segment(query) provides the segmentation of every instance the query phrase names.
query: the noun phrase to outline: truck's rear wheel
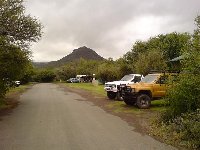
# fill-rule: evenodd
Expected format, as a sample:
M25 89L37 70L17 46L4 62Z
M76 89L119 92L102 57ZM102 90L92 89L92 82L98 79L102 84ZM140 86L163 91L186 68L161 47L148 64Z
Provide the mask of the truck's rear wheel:
M139 95L138 95L136 104L137 104L138 107L142 109L148 109L149 108L151 104L151 100L150 96L149 96L146 94L141 94Z
M129 98L127 98L123 97L124 102L128 105L133 106L135 103L135 101Z
M107 97L110 99L115 99L117 95L117 93L110 91L111 92L107 92Z

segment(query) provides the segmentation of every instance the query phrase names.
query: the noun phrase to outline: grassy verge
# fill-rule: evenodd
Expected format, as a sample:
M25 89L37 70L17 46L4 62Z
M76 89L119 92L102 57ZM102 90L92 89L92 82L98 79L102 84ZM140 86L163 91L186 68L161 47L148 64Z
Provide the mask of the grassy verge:
M123 101L112 101L114 102L107 105L108 108L112 108L115 113L121 113L119 112L128 113L135 114L139 114L144 112L144 110L140 109L136 108L138 107L126 105Z
M25 85L20 85L19 87L11 88L10 88L9 92L5 95L7 96L17 93L19 93L24 91L30 86L34 84L30 83Z
M14 96L14 99L16 95L23 92L29 87L34 84L30 83L25 85L20 85L19 87L11 88L6 94L6 98L10 97L13 98ZM12 102L11 104L5 100L0 100L0 110L8 108L10 108L10 105L12 105Z
M74 88L78 88L86 90L98 95L105 96L106 98L106 93L104 89L103 90L104 85L94 85L90 83L65 83L66 86ZM113 103L108 104L109 109L110 108L113 108L116 112L120 112L135 113L139 113L144 112L147 110L138 109L138 108L134 106L130 106L126 105L123 101L113 101ZM164 100L154 100L156 101L152 101L152 104L150 110L158 112L162 112L162 111L166 110L166 104Z
M66 83L66 86L74 88L78 88L83 89L89 91L90 91L95 94L101 95L102 96L106 96L106 93L104 89L102 88L105 86L101 85L94 85L91 83Z
M6 108L7 106L4 100L0 100L0 110Z

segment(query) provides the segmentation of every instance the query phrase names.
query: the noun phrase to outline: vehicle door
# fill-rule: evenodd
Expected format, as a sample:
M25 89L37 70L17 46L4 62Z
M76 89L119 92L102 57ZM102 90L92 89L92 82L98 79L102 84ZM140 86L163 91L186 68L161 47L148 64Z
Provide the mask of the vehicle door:
M167 83L166 85L168 76L166 75L161 75L155 83L154 85L153 83L153 97L162 97L166 95Z

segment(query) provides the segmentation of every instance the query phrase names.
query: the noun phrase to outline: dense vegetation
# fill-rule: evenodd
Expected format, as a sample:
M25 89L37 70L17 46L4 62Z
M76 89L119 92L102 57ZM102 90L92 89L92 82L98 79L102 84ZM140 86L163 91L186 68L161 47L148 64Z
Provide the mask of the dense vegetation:
M25 8L23 5L23 0L1 0L0 3L0 67L0 100L2 100L6 92L12 84L13 81L18 80L24 78L29 69L30 65L30 51L28 50L30 43L38 41L41 36L41 24L34 18L29 15L25 15Z
M197 27L189 42L189 45L186 45L182 51L184 58L181 62L182 66L180 75L178 76L177 80L169 90L166 98L168 103L169 107L165 113L161 117L156 127L156 134L161 136L168 140L172 138L174 143L194 149L200 149L200 15L195 20Z

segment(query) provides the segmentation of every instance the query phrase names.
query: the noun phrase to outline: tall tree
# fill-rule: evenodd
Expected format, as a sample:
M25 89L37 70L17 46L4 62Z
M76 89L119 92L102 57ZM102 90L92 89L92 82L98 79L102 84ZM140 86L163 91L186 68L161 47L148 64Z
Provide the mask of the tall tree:
M11 81L18 79L22 77L25 69L26 69L29 64L30 55L30 51L28 49L30 45L31 42L37 42L40 38L42 33L41 31L42 27L38 20L25 13L25 8L23 4L23 0L0 0L0 67L0 100L5 94L5 92L8 88L8 82Z
M167 65L162 54L159 50L153 49L155 50L153 50L143 53L140 54L137 61L136 61L134 65L135 67L136 72L141 74L146 75L152 70L154 70L161 71L166 70L167 66Z
M188 33L180 33L172 32L174 33L165 34L165 35L163 34L153 37L146 41L137 41L133 46L132 50L126 53L123 58L130 64L134 65L138 60L139 59L141 54L149 53L150 52L155 50L160 51L161 54L165 61L168 61L172 59L181 55L182 49L186 48L185 47L190 45L190 41L191 37Z
M195 20L196 25L197 27L192 36L191 45L183 50L185 58L181 62L183 66L182 72L179 76L177 83L175 83L173 87L169 89L168 95L167 98L168 98L170 107L166 114L166 119L171 119L180 115L183 113L191 112L195 111L200 108L200 16L198 16Z
M35 42L39 40L41 36L41 31L42 27L40 23L39 23L37 19L25 14L25 8L23 4L24 1L22 0L0 0L0 36L2 36L4 37L11 43L22 48L27 48L30 44L30 42Z

